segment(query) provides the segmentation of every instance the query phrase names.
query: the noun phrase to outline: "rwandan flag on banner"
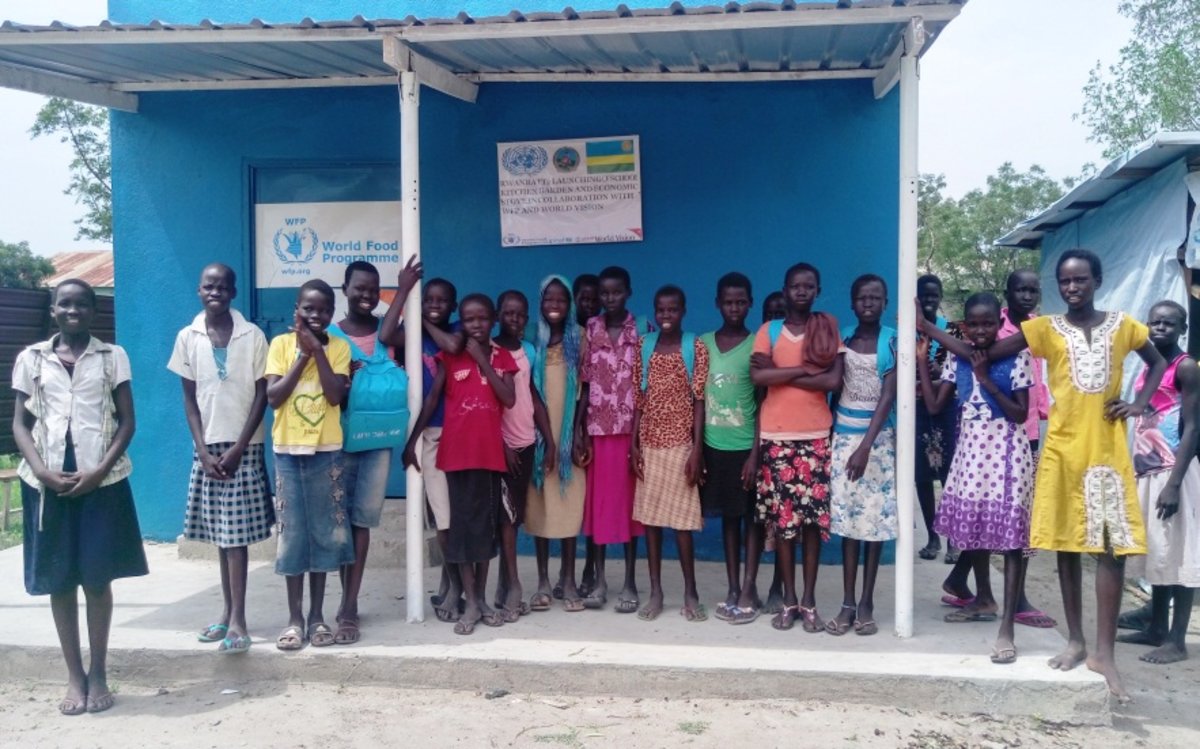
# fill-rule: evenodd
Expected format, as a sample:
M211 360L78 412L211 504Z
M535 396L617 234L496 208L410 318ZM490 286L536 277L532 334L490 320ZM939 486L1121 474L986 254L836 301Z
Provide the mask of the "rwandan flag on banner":
M586 142L586 153L587 173L592 174L623 172L634 172L635 165L634 141L629 139L619 140L593 141Z

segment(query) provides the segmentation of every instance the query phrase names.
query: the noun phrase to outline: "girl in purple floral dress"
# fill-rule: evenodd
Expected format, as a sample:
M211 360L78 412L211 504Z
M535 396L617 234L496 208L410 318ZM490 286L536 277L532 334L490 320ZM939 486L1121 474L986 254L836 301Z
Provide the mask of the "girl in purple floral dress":
M1005 554L1004 610L1000 630L991 658L994 663L1013 663L1017 656L1013 635L1014 619L1023 584L1021 557L1029 542L1029 518L1033 481L1033 465L1029 442L1023 427L1028 408L1028 390L1033 384L1030 354L1026 349L1009 358L989 361L986 351L995 341L1000 325L1000 302L993 294L975 294L966 301L964 332L976 349L970 360L950 356L935 391L927 362L928 341L923 338L918 347L918 372L924 401L933 415L948 407L952 393L957 395L958 443L933 527L966 555L970 553L979 588L974 602L945 616L947 622L994 621L998 607L990 586L990 552Z

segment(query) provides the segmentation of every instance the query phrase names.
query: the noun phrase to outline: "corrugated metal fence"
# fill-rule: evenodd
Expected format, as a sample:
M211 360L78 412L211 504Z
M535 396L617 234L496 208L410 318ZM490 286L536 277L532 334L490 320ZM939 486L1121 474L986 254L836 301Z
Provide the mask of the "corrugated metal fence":
M16 357L25 346L48 338L55 329L49 315L50 291L43 289L35 290L0 288L0 368L4 381L0 386L0 453L17 452L11 429L14 401L11 385L11 372ZM97 300L97 314L92 329L93 335L107 342L115 342L115 321L112 297L100 296Z

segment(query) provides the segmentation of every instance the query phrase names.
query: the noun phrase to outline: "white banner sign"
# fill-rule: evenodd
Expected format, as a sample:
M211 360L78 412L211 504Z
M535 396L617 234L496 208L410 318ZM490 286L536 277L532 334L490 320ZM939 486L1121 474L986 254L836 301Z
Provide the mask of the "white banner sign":
M643 237L640 171L640 148L638 136L616 136L607 138L504 143L498 143L499 191L502 247L642 241Z
M401 203L397 201L375 201L371 202L336 202L256 204L255 209L255 240L256 286L260 288L295 288L312 279L323 279L336 289L342 285L346 265L356 260L366 260L378 267L382 279L394 279L401 268Z

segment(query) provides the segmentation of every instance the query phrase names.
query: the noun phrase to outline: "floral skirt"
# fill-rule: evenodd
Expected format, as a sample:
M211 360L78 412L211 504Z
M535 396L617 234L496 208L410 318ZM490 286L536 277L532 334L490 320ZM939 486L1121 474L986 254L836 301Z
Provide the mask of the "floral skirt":
M830 439L823 438L815 440L781 441L762 440L760 448L761 462L757 486L756 521L774 529L777 537L787 540L795 539L803 526L817 526L820 530L822 540L828 540L830 524L829 486L830 482Z
M834 433L832 445L831 488L831 532L840 536L868 542L880 542L896 539L898 530L897 501L895 486L895 431L884 427L873 442L865 471L859 479L851 482L846 472L846 463L859 447L865 435L860 433Z

